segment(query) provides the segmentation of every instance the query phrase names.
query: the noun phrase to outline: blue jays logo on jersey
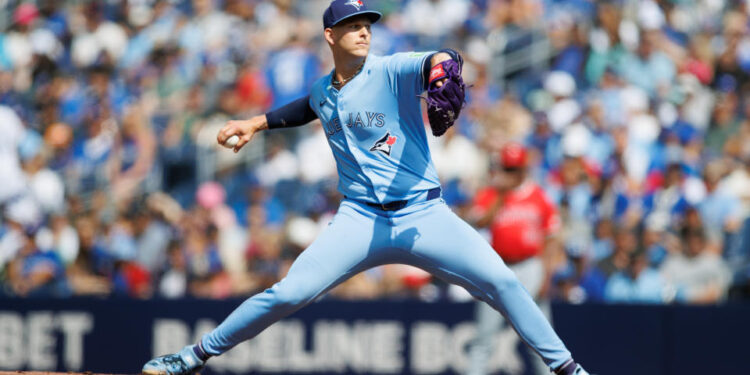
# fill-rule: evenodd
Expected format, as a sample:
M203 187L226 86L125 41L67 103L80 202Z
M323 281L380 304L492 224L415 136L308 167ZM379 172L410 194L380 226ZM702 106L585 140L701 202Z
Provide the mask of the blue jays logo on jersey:
M362 1L360 0L350 0L344 5L350 5L356 7L357 10L359 11L362 6L364 5Z
M371 152L378 151L382 152L388 156L390 156L391 151L392 147L397 141L397 136L390 136L390 132L386 132L386 134L375 143L370 149Z

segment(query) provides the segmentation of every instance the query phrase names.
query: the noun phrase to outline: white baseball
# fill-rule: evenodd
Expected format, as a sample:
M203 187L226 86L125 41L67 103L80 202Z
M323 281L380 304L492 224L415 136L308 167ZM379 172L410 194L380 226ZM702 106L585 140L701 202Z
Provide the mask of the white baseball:
M227 148L233 148L236 146L239 141L239 137L237 135L233 135L227 139L224 143L223 146Z

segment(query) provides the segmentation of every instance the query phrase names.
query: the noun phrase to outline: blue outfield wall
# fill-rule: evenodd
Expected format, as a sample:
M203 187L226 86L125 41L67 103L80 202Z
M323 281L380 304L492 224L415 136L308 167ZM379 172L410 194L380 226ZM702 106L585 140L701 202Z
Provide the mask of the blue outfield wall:
M467 349L474 334L473 317L474 304L399 302L344 302L324 301L311 305L268 329L256 338L243 343L224 355L211 360L205 374L444 374L463 373L468 363ZM70 299L60 300L0 299L0 370L88 371L110 373L137 373L143 363L153 356L177 350L213 328L242 301L164 300L139 301L114 299ZM578 305L552 305L555 328L579 361L598 375L645 374L749 374L750 305L730 305L718 307ZM524 347L513 330L508 326L496 335L498 343L490 365L499 374L528 374L528 360Z

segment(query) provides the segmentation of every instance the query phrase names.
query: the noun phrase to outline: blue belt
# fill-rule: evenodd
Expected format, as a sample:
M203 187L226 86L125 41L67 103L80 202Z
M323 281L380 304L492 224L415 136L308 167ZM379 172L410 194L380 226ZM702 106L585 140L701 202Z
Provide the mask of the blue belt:
M399 210L405 207L410 203L414 203L414 200L401 200L397 201L393 201L386 203L382 203L362 202L371 207L379 209L385 211L394 211ZM437 187L427 191L427 195L424 201L428 201L437 198L441 196L441 188Z

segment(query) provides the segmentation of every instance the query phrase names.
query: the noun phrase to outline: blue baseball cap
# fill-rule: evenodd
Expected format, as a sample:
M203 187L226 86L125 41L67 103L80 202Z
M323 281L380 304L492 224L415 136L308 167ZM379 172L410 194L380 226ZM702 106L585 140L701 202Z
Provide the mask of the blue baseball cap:
M379 12L368 9L363 0L333 0L324 13L323 18L323 22L324 28L329 28L336 25L342 21L358 15L365 15L374 23L378 21L383 15Z

